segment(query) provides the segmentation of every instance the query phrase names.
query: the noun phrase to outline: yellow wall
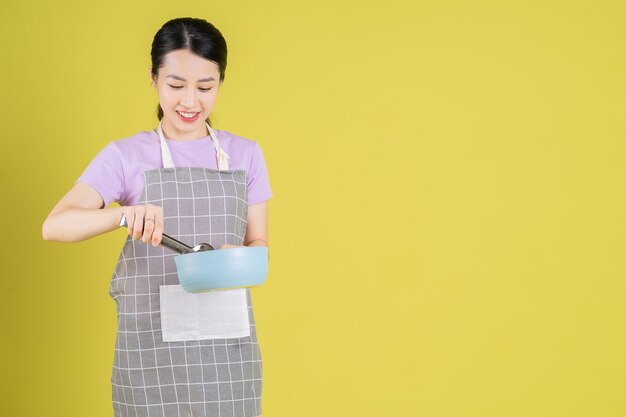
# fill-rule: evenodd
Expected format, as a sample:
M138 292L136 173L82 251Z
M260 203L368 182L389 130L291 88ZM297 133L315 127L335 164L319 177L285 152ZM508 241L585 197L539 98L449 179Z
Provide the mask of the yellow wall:
M269 202L271 261L267 284L252 291L264 366L264 417L348 416L509 417L520 416L626 416L625 192L625 3L614 1L332 1L211 1L189 2L121 1L86 2L13 0L0 4L1 90L2 272L2 416L112 416L110 381L116 324L115 305L107 293L111 273L126 235L123 229L81 243L67 244L42 241L40 224L94 156L108 142L156 127L156 96L149 81L149 52L153 35L170 17L204 17L223 31L230 48L226 78L213 117L216 127L256 140L264 149L274 196Z

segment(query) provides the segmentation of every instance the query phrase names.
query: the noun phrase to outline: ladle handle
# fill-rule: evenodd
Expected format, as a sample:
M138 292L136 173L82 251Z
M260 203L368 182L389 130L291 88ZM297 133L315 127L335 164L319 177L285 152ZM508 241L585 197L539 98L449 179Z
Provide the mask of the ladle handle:
M183 243L164 233L163 232L162 239L160 245L163 246L180 254L193 253L193 248ZM120 227L128 227L127 218L126 220L125 214L123 214L119 224Z

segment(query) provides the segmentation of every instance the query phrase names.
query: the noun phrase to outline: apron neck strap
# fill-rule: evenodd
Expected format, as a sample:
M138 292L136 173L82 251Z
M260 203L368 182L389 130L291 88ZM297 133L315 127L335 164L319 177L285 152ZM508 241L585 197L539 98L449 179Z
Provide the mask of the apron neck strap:
M220 146L217 137L216 132L211 128L209 124L205 121L209 134L215 146L218 170L229 170L228 160L229 156ZM174 166L170 151L163 133L162 126L162 121L160 121L157 127L157 132L160 138L163 167L166 168L172 168Z

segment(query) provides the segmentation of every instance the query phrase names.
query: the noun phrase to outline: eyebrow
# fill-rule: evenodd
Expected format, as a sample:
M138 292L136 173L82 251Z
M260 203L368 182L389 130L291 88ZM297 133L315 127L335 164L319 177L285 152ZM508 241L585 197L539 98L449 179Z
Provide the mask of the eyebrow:
M169 77L173 78L177 80L183 81L187 81L187 80L181 77L177 76L173 74L170 74L166 76L166 78ZM208 77L208 78L199 79L198 82L203 82L214 81L216 80L212 77Z

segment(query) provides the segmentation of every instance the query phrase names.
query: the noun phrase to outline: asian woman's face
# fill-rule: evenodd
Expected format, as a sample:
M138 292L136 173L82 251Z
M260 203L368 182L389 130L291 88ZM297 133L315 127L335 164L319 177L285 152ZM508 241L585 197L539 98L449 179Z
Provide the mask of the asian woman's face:
M153 83L158 94L159 102L163 111L162 127L167 138L177 140L192 140L209 135L204 122L213 110L220 84L220 75L219 68L216 63L195 55L188 50L177 50L168 53L165 57L163 66L158 69L158 78L152 77Z

